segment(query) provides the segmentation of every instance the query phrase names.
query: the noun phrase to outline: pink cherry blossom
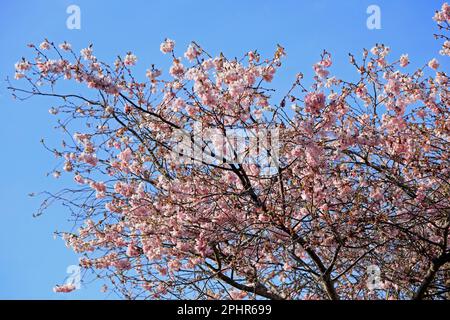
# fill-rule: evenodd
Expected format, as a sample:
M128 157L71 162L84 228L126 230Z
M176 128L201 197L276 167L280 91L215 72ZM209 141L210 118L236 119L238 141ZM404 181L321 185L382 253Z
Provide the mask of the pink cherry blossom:
M68 42L64 42L60 44L59 47L61 49L65 51L70 51L71 49L71 44L67 43Z
M402 67L406 67L409 63L409 58L407 54L405 54L401 56L400 59L400 66Z
M131 66L135 65L137 61L137 57L131 53L129 53L125 56L124 60L124 64L127 66Z
M160 48L161 52L163 52L165 54L172 52L174 49L175 43L176 42L172 40L167 38L162 44L161 42Z
M39 46L40 49L45 50L49 50L50 48L50 43L46 40L42 42Z
M57 293L68 293L74 291L76 288L74 284L66 284L64 285L56 285L53 289L54 292Z
M199 49L196 45L192 44L188 46L188 48L184 55L189 61L193 61L194 59L200 55L200 53Z
M183 64L180 63L178 59L175 59L169 71L170 74L175 78L182 78L185 72L185 68L184 68Z
M437 59L434 58L428 62L428 66L433 69L436 70L439 68L439 61L438 63Z
M15 66L16 71L21 72L23 72L29 70L31 68L31 64L27 61L25 60L23 60L16 63Z
M312 113L317 113L322 109L325 107L325 102L326 98L324 94L321 92L310 92L312 93L308 93L305 97L305 101L306 111Z

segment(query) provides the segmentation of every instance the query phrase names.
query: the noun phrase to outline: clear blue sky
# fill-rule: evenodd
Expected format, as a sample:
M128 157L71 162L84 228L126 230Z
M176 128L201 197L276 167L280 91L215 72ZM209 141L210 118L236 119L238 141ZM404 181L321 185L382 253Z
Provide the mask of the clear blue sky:
M263 54L271 54L278 42L285 47L288 54L280 74L272 86L286 90L297 72L301 71L311 76L311 66L324 48L333 53L334 63L332 71L342 77L353 74L348 62L347 52L360 53L363 46L370 49L376 42L391 46L393 58L408 52L413 66L421 66L436 55L439 45L431 35L438 30L432 19L435 10L441 7L443 1L431 0L412 1L402 0L344 0L284 1L280 0L230 1L102 1L72 0L44 1L2 0L0 4L0 80L13 76L13 64L23 56L29 56L30 51L26 46L27 42L40 43L45 37L57 43L68 40L76 51L94 42L95 56L112 62L117 54L133 51L139 59L136 71L143 74L151 63L164 67L169 60L159 52L159 45L166 36L176 40L180 57L190 41L195 40L211 53L216 54L222 51L228 56L240 56L249 50L258 49ZM51 145L59 143L62 135L53 129L54 119L47 111L52 105L52 100L36 98L24 102L14 101L6 90L6 82L0 86L0 135L1 139L0 178L0 299L106 299L115 297L100 292L98 283L84 285L81 290L66 295L52 293L52 286L65 280L67 266L78 263L78 257L66 248L62 240L53 240L53 231L70 229L72 225L66 221L69 215L64 208L56 205L39 218L31 217L41 203L38 199L28 197L27 193L48 190L56 191L69 181L45 176L56 164L54 157L42 148L39 142L42 137ZM369 30L366 26L366 9L373 3L381 8L382 30ZM73 3L81 8L81 30L66 29L66 8ZM448 69L448 63L438 57L443 62L442 67Z

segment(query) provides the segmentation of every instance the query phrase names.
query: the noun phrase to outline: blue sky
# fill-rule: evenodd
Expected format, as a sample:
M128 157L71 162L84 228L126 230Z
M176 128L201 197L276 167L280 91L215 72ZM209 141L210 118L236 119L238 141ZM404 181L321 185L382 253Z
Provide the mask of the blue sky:
M62 135L54 129L54 119L47 111L55 101L37 98L22 102L13 100L3 81L7 76L13 77L13 64L22 57L30 54L27 43L40 43L45 37L57 43L67 40L78 51L93 42L96 57L112 62L117 55L132 51L140 58L135 72L143 74L152 63L165 68L170 60L159 52L159 45L167 36L177 42L177 54L181 55L191 40L195 40L213 55L224 51L226 56L240 56L250 50L258 49L261 54L270 55L278 42L285 47L288 55L272 87L287 90L296 73L303 71L307 77L312 74L311 65L317 61L322 50L326 49L333 54L334 65L331 71L342 77L352 77L354 73L348 62L348 51L359 55L363 47L370 49L376 43L385 43L392 48L392 57L398 58L402 53L408 53L413 67L421 66L435 56L441 60L442 69L448 69L448 61L437 55L440 45L431 35L438 30L432 19L435 10L441 7L443 1L431 0L412 1L403 0L287 1L278 0L238 1L89 1L85 0L31 1L16 0L0 2L0 38L2 45L0 52L0 115L2 120L0 127L1 146L0 167L0 216L2 228L0 235L0 299L110 299L116 296L99 292L100 283L85 284L80 290L66 295L52 293L52 286L65 280L67 267L78 262L77 256L66 248L62 240L53 238L54 230L69 230L72 226L67 212L63 207L53 206L40 218L31 217L40 204L40 199L28 197L28 193L46 190L56 191L69 182L65 179L56 180L46 175L57 163L54 157L43 149L39 142L42 137L51 145L59 143ZM69 30L66 26L66 8L73 3L81 8L81 30ZM373 3L381 8L381 30L369 30L366 26L366 9Z

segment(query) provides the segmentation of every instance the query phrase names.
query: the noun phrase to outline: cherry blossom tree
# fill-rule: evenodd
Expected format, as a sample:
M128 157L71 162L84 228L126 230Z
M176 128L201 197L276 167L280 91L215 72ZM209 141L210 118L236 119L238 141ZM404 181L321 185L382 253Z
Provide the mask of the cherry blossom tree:
M51 96L60 103L49 112L59 117L58 125L67 135L60 148L47 147L61 162L52 174L73 176L74 184L57 193L48 193L38 215L53 201L61 201L79 223L75 232L59 233L80 256L79 266L109 280L111 288L127 298L172 299L446 299L450 291L450 155L449 151L450 115L449 79L436 58L409 73L409 57L389 58L390 47L380 44L358 56L350 55L350 65L357 73L357 80L350 82L332 75L332 56L324 50L314 67L313 85L306 86L301 72L284 94L270 87L271 80L280 69L285 52L279 45L272 57L265 59L256 51L247 52L240 60L211 55L194 41L181 58L177 55L174 41L166 38L159 49L173 60L168 75L152 65L140 81L132 72L138 58L130 52L110 65L96 57L92 45L77 53L68 42L57 45L47 40L38 45L29 44L35 55L30 61L24 58L16 64L16 78L21 85L9 85L14 98L25 99L34 96ZM441 32L434 37L444 41L440 60L450 55L449 37L450 5L444 4L434 17ZM236 130L252 136L235 145ZM55 287L56 292L70 292L76 287L71 284Z

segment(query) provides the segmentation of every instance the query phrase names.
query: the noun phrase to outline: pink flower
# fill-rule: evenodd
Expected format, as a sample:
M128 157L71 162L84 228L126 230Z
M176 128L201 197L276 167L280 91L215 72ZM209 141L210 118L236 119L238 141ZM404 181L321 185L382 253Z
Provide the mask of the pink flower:
M320 64L315 64L313 67L314 70L317 76L321 78L325 78L329 75L329 71L324 69Z
M329 75L329 71L325 69L328 68L332 65L332 63L331 56L327 53L326 57L325 57L319 62L313 65L313 68L316 74L319 78L325 78Z
M384 196L380 189L376 188L377 189L372 190L370 194L370 197L376 201L380 201L384 199Z
M17 80L21 79L26 76L22 73L18 72L16 72L14 78Z
M130 243L127 248L127 249L126 253L128 257L135 257L139 255L139 250L135 245Z
M313 144L311 144L307 146L305 150L306 159L308 163L309 164L314 167L318 166L320 162L320 159L322 155L322 150L317 146Z
M70 283L71 284L60 285L56 285L53 289L54 292L57 293L68 293L74 291L76 288L74 284Z
M23 60L16 63L15 66L16 71L21 72L23 72L29 70L31 67L30 63L28 61L24 60Z
M166 54L173 51L175 45L175 41L174 41L170 39L166 38L164 42L162 44L161 42L160 49L162 53Z
M186 106L186 104L184 100L180 98L176 98L173 103L172 108L174 112L177 112L185 108Z
M441 50L438 52L442 55L446 56L450 56L450 41L448 40L446 40L443 45Z
M121 211L122 211L120 207L116 206L115 204L111 202L107 202L105 205L105 209L111 212L121 213Z
M89 139L89 135L87 134L80 133L76 132L73 136L74 140L76 140L78 142L82 142L86 140L87 139Z
M320 92L319 93L313 92L309 93L305 96L305 101L306 109L305 107L306 112L314 113L318 113L319 111L325 107L325 100L326 98L324 94Z
M433 18L435 21L440 22L449 22L450 20L450 6L448 3L444 3L442 6L440 11L437 11Z
M448 83L448 77L444 74L446 73L438 72L435 79L436 79L436 82L440 84L445 85Z
M437 59L434 58L428 62L428 66L433 69L436 70L439 68L439 63Z
M121 161L125 162L129 162L132 158L132 150L129 148L127 148L119 154L118 157Z
M58 113L59 112L57 108L53 107L48 110L51 115L57 115Z
M189 105L187 105L186 110L191 117L195 115L197 112L197 108L193 106Z
M178 271L181 267L181 265L180 261L179 261L175 259L173 260L171 260L168 264L169 269L174 271Z
M385 90L387 93L391 93L395 95L398 95L400 92L400 84L397 80L393 79L389 79L386 85L385 86Z
M152 81L153 81L163 73L159 70L157 69L151 69L153 70L147 69L146 74L147 77Z
M174 78L182 78L183 75L185 71L183 64L182 64L177 60L179 59L175 59L173 64L170 69L169 72Z
M124 108L124 112L127 114L130 114L132 111L132 106L129 104L125 104Z
M76 183L81 184L85 184L85 180L81 175L77 174L78 175L75 175L74 179Z
M206 70L208 70L214 67L214 64L212 59L208 59L202 62L202 67Z
M133 54L131 52L129 53L125 56L124 63L125 65L130 66L135 65L135 64L137 61L137 57Z
M243 291L234 290L230 292L230 296L232 300L243 300L246 296L247 298L247 292Z
M323 59L320 63L321 66L325 68L327 68L331 66L332 65L332 61L330 56L326 57L328 58Z
M91 47L87 47L89 48L85 48L80 51L80 53L85 60L93 60L94 56L93 55L93 51Z
M227 172L224 176L224 180L228 183L231 184L236 184L238 182L238 178L235 174L231 172Z
M189 61L193 61L194 59L200 55L200 51L198 49L196 45L190 44L188 48L184 55Z
M257 110L253 110L255 111L253 112L256 119L258 120L262 118L263 112L261 109L255 109Z
M119 270L127 270L131 269L131 264L127 259L124 259L113 262L113 266L115 267Z
M71 45L69 43L65 42L63 44L62 42L59 46L59 48L65 51L67 51L71 50Z
M274 75L276 71L274 67L273 66L269 66L263 69L262 76L265 81L270 82L273 80Z
M69 161L65 162L65 163L63 167L63 170L67 172L71 172L73 169L72 165L70 161Z
M42 42L39 47L40 47L41 50L46 50L50 49L50 43L46 40Z
M403 54L400 58L400 66L403 67L407 66L409 63L409 59L408 54Z
M422 109L421 109L417 111L417 115L421 118L424 119L426 115L426 112Z
M91 182L89 186L98 192L106 192L106 186L104 182Z

